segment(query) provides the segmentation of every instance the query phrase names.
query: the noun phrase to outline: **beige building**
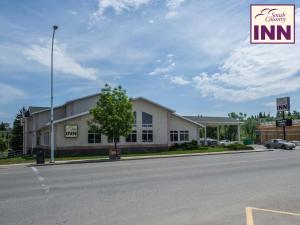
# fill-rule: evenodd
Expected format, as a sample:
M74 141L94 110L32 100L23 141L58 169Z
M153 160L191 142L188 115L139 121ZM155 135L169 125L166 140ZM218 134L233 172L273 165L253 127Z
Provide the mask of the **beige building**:
M138 149L143 148L166 148L175 143L181 143L193 140L199 141L199 129L204 128L205 126L190 119L177 115L174 110L158 104L142 97L132 99L135 118L135 123L131 134L127 137L121 137L118 144L120 148L134 148ZM104 135L90 132L86 121L90 118L89 112L90 108L94 106L99 98L99 94L95 94L67 102L59 107L54 108L55 149L56 154L74 151L82 151L89 152L102 151L113 146L113 143ZM23 118L24 140L23 147L24 155L32 151L37 148L50 149L50 109L41 107L29 107L29 115Z

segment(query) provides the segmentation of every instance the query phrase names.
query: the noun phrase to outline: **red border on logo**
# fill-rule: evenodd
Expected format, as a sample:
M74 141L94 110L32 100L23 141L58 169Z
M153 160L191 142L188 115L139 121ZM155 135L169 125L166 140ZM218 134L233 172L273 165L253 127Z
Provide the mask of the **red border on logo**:
M296 18L295 11L295 4L250 4L250 44L295 44L295 16ZM256 6L254 5L263 6L261 5L270 6L293 6L294 10L294 42L252 42L252 6Z

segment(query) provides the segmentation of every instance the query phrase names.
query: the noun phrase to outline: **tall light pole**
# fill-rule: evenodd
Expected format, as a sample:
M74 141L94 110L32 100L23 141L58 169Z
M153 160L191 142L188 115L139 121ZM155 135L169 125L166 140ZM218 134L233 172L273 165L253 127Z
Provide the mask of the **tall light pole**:
M53 123L54 119L53 102L53 52L54 38L55 32L58 28L58 26L54 25L53 28L52 42L51 55L51 157L50 162L53 163L54 163L54 125Z

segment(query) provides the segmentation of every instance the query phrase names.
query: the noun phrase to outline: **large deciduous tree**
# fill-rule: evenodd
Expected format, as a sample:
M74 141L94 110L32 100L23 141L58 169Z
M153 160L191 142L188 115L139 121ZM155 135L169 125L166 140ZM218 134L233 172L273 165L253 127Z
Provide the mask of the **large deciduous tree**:
M98 101L95 107L94 107L89 111L92 117L88 122L89 127L93 130L105 135L114 142L115 149L117 149L117 143L120 137L129 135L131 131L134 120L132 105L131 101L127 95L125 90L120 86L116 88L112 88L110 85L106 84L102 90Z
M257 121L253 119L249 118L244 122L244 123L242 127L245 135L248 140L250 140L254 141L256 138Z

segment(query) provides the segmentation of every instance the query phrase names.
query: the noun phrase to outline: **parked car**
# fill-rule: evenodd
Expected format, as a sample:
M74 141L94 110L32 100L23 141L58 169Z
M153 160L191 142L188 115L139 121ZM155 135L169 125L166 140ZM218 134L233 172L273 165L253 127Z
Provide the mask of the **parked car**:
M295 144L296 146L300 146L300 141L290 141L290 142Z
M234 143L228 140L224 139L225 140L222 140L218 143L222 146L227 146L231 144L232 144Z
M268 148L268 149L273 148L278 149L276 148L285 149L289 149L291 150L295 148L296 146L295 144L281 139L273 139L271 140L270 140L266 142L265 142L264 146Z
M209 146L215 146L219 145L219 141L215 139L209 138L207 138L206 141L207 142L206 145ZM205 140L206 139L202 138L200 140L201 145L205 145Z

